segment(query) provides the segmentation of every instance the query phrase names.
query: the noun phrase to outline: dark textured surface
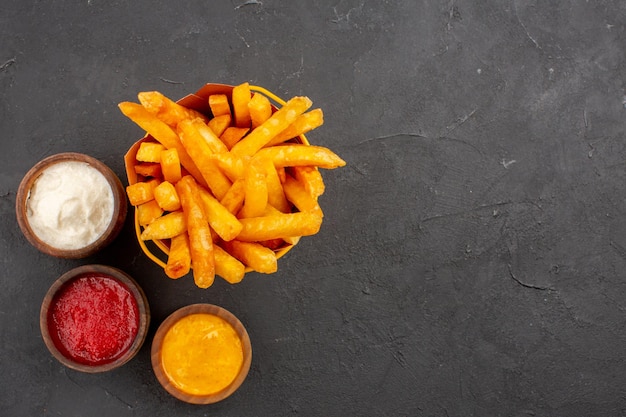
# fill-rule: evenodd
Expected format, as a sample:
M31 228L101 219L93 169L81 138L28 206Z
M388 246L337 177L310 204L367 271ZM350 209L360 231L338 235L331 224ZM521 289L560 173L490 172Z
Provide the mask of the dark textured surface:
M0 414L8 416L280 416L617 416L626 414L626 315L626 199L625 184L626 70L626 4L622 1L390 1L348 0L295 2L266 0L164 2L110 0L59 1L3 0L0 16L0 238L2 266L0 283ZM63 261L40 254L22 237L14 217L15 192L23 174L42 157L62 151L85 152L106 162L124 180L122 155L142 133L116 110L119 101L135 100L137 91L156 89L176 99L208 82L239 83L247 80L285 97L305 93L325 112L326 124L308 137L312 142L331 147L349 163L345 168L324 173L328 189L321 202L326 214L321 233L307 239L280 261L277 275L252 274L236 287L219 282L207 290L197 290L189 277L173 283L148 261L135 243L130 222L112 247L85 261ZM153 313L150 338L138 356L123 368L105 375L85 375L63 368L46 350L38 329L39 305L52 280L73 266L93 261L125 269L145 288ZM177 401L160 388L149 366L149 341L159 323L176 308L196 302L216 303L237 314L250 332L254 353L250 375L237 394L212 406L192 406Z

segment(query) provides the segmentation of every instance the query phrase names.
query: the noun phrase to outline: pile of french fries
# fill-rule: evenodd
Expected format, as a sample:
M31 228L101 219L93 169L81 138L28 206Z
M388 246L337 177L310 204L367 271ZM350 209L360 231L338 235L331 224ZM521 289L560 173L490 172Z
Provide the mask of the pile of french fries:
M138 93L139 103L123 102L118 105L122 113L148 133L138 146L133 168L138 180L126 188L129 201L135 208L141 231L140 239L169 242L165 274L176 280L192 271L195 284L202 289L211 286L216 275L231 283L241 282L247 269L270 274L277 270L277 249L296 244L300 237L318 233L324 216L317 200L325 186L318 168L331 169L346 165L341 158L327 148L305 144L297 138L324 123L321 109L309 110L313 102L307 97L294 97L277 110L266 96L258 92L252 92L247 82L232 88L232 95L214 94L207 99L212 114L204 114L181 105L155 91Z

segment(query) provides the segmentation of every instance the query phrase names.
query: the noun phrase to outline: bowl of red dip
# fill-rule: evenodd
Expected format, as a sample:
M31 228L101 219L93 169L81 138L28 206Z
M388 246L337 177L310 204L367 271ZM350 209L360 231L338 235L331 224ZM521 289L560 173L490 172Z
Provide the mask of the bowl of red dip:
M135 356L145 340L150 320L149 308L144 292L132 278L121 270L103 265L85 265L70 270L56 280L45 295L40 312L40 327L43 339L50 352L58 361L68 367L82 372L95 373L108 371L123 365Z

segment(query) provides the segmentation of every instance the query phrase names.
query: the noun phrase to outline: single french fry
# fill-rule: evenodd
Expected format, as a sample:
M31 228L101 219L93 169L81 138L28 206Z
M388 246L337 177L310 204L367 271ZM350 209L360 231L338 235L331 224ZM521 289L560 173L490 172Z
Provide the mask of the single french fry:
M215 161L217 165L230 180L234 182L234 181L244 178L246 168L249 162L249 158L245 158L239 157L235 155L230 152L223 152L225 153L213 154L212 157Z
M253 158L247 166L244 181L244 188L245 196L243 206L238 216L241 217L255 217L262 216L268 203L268 189L266 181L266 173L260 161Z
M173 148L165 150L161 153L161 162L160 162L164 179L165 180L175 184L182 177L181 164L177 149Z
M215 197L221 199L231 186L232 184L228 178L219 168L215 160L211 157L213 153L209 145L199 134L196 128L188 121L179 123L178 130L181 142L197 166L201 167L200 174Z
M280 109L273 113L271 117L232 147L231 151L237 155L248 156L252 156L263 147L274 137L289 126L296 118L307 110L312 104L311 100L307 97L295 97L290 100Z
M199 117L206 121L206 117L199 112L178 104L157 91L149 91L147 92L141 92L138 94L138 98L143 107L153 114L158 118L173 128L182 120L195 118Z
M297 244L300 238L300 236L285 236L280 238L281 239L287 244L289 245L293 245ZM282 213L275 208L269 204L268 205L264 216L270 216L279 215L279 217ZM274 240L272 239L270 240L262 241L263 245L264 244L269 241Z
M297 137L310 131L322 125L323 123L323 114L322 110L318 108L319 109L314 109L301 115L290 125L268 142L267 146L273 146Z
M238 219L225 207L206 190L199 187L197 189L201 191L199 195L209 224L219 237L225 241L229 241L233 239L238 235L242 228L242 226Z
M165 211L171 212L179 210L181 207L180 200L173 184L168 181L164 181L157 186L154 191L155 200L161 208Z
M149 181L132 184L126 187L126 192L130 202L132 206L137 206L141 204L145 203L154 199L154 190L160 181L154 179Z
M259 93L255 93L250 100L248 104L249 111L251 120L251 128L254 129L259 126L264 122L271 116L272 112L272 108L269 99L265 96Z
M193 177L189 176L184 176L176 185L176 189L179 195L187 226L194 280L195 284L200 288L207 288L211 286L214 280L215 272L214 251L210 228L206 216L199 200L199 187Z
M215 267L216 275L218 275L231 284L233 284L241 282L245 274L245 266L241 262L219 246L215 245L214 249Z
M162 178L162 172L160 163L140 163L136 165L135 164L134 169L135 173L144 177L149 178Z
M144 141L140 145L137 151L136 156L137 161L146 162L159 163L161 159L161 152L166 148L161 144L156 142L152 142Z
M146 226L140 236L142 240L158 240L169 239L186 231L187 227L185 215L182 211L171 212L156 219Z
M247 134L250 129L248 128L243 128L231 126L227 128L220 136L220 138L225 145L226 145L229 150L237 143Z
M222 115L231 115L231 111L230 104L228 98L225 94L214 94L209 97L208 102L212 113L214 117L218 117Z
M176 236L172 237L169 250L167 262L164 270L167 276L173 279L177 279L186 275L190 271L191 265L191 257L189 245L188 236L186 232L184 232Z
M285 213L259 217L239 219L243 227L236 240L253 242L296 236L306 236L315 234L319 231L322 221L322 217L312 212L298 212L294 213Z
M281 181L277 171L271 160L264 158L259 158L260 163L262 164L266 174L266 182L268 193L268 203L281 212L286 213L291 211L291 207L285 195L282 182Z
M285 167L279 167L275 166L276 171L281 183L285 183L284 182L286 178L286 171ZM273 164L273 161L272 162Z
M236 127L250 128L251 124L250 114L248 104L251 99L251 93L248 81L232 88L232 104L235 122Z
M159 206L156 200L149 200L151 201L136 206L138 222L141 226L146 226L163 215L164 210Z
M118 105L123 114L133 121L167 149L175 148L178 152L181 163L187 171L200 181L201 185L207 185L201 174L200 171L183 146L176 132L169 126L147 110L140 104L128 102L123 102Z
M323 213L318 203L317 198L312 196L306 189L302 183L288 175L283 185L286 198L301 212L311 212L323 217Z
M244 242L237 240L232 240L234 241L224 243L226 250L233 256L241 261L245 265L260 273L264 273L269 274L277 271L277 259L274 251L256 242Z
M219 153L228 151L227 147L206 123L200 119L194 119L192 120L187 120L180 123L183 124L188 125L190 123L191 127L185 125L185 131L190 132L192 128L196 130L196 140L200 140L202 139L206 142L213 153Z
M217 137L220 137L224 132L231 124L232 118L230 114L224 114L213 118L207 123L209 127Z
M294 178L301 182L312 197L318 197L324 193L325 189L325 184L321 174L317 168L312 166L296 166L291 168L294 175Z
M281 145L264 148L257 152L257 156L271 159L276 167L299 166L315 166L326 169L332 169L345 166L346 162L329 149L321 146L310 146L299 144L290 144L288 145Z
M242 179L236 180L228 191L220 201L220 202L230 213L235 214L239 212L242 208L245 196L245 182L243 178Z

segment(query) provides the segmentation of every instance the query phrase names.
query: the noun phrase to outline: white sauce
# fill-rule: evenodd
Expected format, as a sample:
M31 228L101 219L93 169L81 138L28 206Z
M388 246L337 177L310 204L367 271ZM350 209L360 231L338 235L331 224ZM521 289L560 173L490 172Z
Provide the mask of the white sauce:
M58 249L69 250L79 249L87 246L96 241L106 230L113 218L114 206L114 200L112 188L103 175L96 169L84 162L71 161L57 163L45 169L35 181L29 192L26 209L28 221L33 232L44 242Z

